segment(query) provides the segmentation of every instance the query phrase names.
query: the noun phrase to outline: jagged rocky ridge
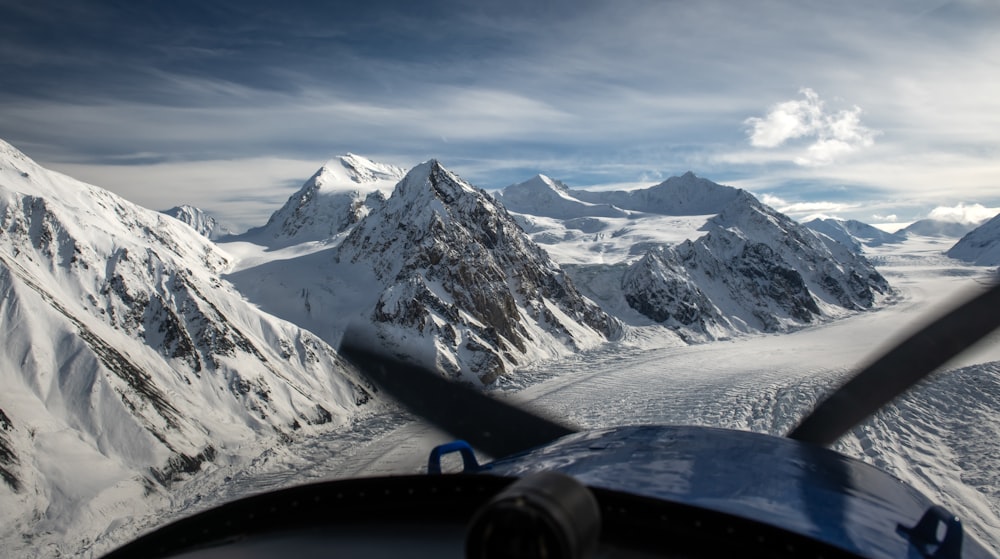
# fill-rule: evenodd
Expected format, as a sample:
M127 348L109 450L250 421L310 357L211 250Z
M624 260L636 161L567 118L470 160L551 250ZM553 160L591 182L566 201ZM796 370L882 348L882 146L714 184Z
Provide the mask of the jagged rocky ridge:
M363 333L369 343L379 343L394 352L435 365L448 375L464 375L467 381L487 384L525 364L596 346L617 335L618 323L580 295L559 267L520 230L509 214L486 193L466 183L433 160L415 167L399 182L387 198L379 198L357 222L312 245L317 250L239 270L226 276L245 296L265 310L309 329L335 345L347 331ZM312 237L291 220L286 231L301 231L287 238L286 244L309 243ZM297 215L322 215L307 203ZM259 231L250 231L245 238L263 242Z
M888 283L866 259L834 241L824 239L763 204L745 191L740 191L717 216L707 222L704 236L675 245L652 250L628 268L622 278L622 289L629 304L645 316L676 329L683 334L696 337L720 337L735 331L757 331L774 332L809 323L823 315L871 308L881 295L889 293Z
M345 365L329 345L298 327L260 312L219 276L231 266L230 257L191 228L157 212L140 208L106 191L43 169L8 144L0 142L0 329L6 349L0 353L0 492L4 502L0 524L13 533L72 533L83 518L90 529L104 520L109 526L143 510L150 495L212 462L226 462L241 452L346 423L373 394Z
M398 185L390 198L361 221L337 249L337 259L354 264L364 261L382 287L370 316L381 338L391 345L401 345L406 332L428 344L424 349L442 369L457 374L459 370L473 371L482 383L490 383L516 365L548 352L550 357L559 352L589 346L614 336L618 325L597 306L581 296L559 267L521 231L509 214L486 193L466 183L433 160L415 167Z

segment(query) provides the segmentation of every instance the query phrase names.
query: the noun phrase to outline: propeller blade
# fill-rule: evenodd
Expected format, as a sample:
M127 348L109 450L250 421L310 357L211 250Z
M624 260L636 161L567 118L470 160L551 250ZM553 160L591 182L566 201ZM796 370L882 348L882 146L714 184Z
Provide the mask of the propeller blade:
M1000 326L1000 284L996 284L928 325L891 349L862 370L821 403L788 434L791 439L827 446L831 444L869 416L953 358Z
M495 458L503 457L539 446L577 431L571 428L492 398L473 388L447 380L429 369L389 357L346 341L348 336L338 352L379 387L415 414L448 433Z

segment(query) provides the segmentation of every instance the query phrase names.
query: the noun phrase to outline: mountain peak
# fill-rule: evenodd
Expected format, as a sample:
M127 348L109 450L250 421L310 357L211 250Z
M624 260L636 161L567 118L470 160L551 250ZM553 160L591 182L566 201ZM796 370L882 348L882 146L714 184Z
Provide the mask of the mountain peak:
M680 216L717 214L739 196L740 189L730 186L721 185L710 180L696 176L693 172L689 171L680 177L674 176L652 187L628 191L572 191L573 196L588 202L609 204L625 210L656 214Z
M522 184L554 190L561 193L566 193L569 191L569 187L562 182L551 178L544 174L537 174L526 182Z
M388 199L361 221L337 249L337 261L347 265L365 263L382 287L370 317L387 347L413 355L434 355L435 365L455 374L463 370L475 375L472 379L489 384L516 365L603 342L613 334L614 322L592 303L583 298L548 255L532 242L492 197L448 171L437 160L429 160L411 170ZM414 343L427 345L418 349L409 346Z
M437 159L431 159L412 168L401 181L393 193L392 198L399 198L400 202L394 202L408 205L413 203L416 198L428 202L428 196L439 200L446 205L451 204L469 194L479 193L477 189L447 169Z
M265 242L294 243L330 239L359 221L375 205L382 202L405 173L403 169L390 165L376 162L355 154L349 153L330 160L325 164L294 194L270 218L265 226L251 231L253 235L262 235Z
M403 169L392 165L375 162L365 157L351 153L335 157L323 165L313 176L310 181L322 188L349 189L361 184L372 183L383 181L397 181L406 173Z
M9 156L22 159L27 157L19 150L11 144L0 138L0 154L5 156Z
M519 213L566 219L581 217L627 217L627 212L608 204L587 202L581 199L576 191L572 190L565 184L541 173L524 182L508 186L496 195L508 210Z

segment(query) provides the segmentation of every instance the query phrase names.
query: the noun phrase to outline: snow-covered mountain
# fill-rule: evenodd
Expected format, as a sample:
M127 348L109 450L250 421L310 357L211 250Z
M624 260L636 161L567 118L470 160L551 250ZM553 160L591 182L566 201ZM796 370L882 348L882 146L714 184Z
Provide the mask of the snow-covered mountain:
M222 224L214 217L199 208L188 205L180 205L160 212L181 221L194 229L200 234L212 240L216 240L234 233L229 227Z
M554 203L541 204L558 183L534 180L506 189L497 198L509 200L508 190L514 190L515 207L531 212L516 215L531 236L553 254L584 292L612 314L631 324L659 323L668 326L690 340L712 338L754 331L777 331L809 323L818 318L872 307L890 287L865 258L826 237L822 237L766 206L747 192L686 173L649 188L628 192L585 192L558 186L559 196L620 209L627 217L587 216L587 229L579 227L583 216L550 211Z
M358 155L348 154L331 160L324 165L278 210L271 216L267 224L249 232L268 244L288 244L329 239L360 221L371 209L382 201L405 174L405 170L388 164L377 163Z
M136 206L111 193L43 168L0 140L0 328L4 346L0 359L0 516L3 542L32 547L34 537L47 533L62 534L74 547L162 500L164 488L204 468L236 463L282 441L345 424L373 394L346 368L334 350L311 333L253 308L221 275L232 266L232 258L192 228L162 214ZM51 556L68 550L51 549Z
M540 175L528 181L507 187L495 195L514 216L520 226L558 262L565 266L612 266L633 260L650 249L667 244L675 244L699 235L698 229L732 199L736 189L725 187L688 173L681 177L674 177L656 186L635 191L593 192L568 188L565 184Z
M986 266L1000 265L1000 215L997 215L964 236L950 249L946 252L947 256L975 264Z
M215 242L198 232L209 220L195 209L178 213L187 223L136 206L104 190L43 169L8 144L0 145L0 324L6 348L0 355L0 494L0 539L28 547L39 533L58 533L77 546L126 518L165 503L166 488L201 470L240 464L264 448L346 424L374 395L343 363L332 348L347 331L396 352L435 363L444 373L488 384L528 364L596 347L618 337L626 327L662 324L691 341L750 331L777 331L874 305L889 287L861 256L798 225L742 191L687 174L642 191L587 194L540 175L497 196L523 212L516 214L432 160L405 172L351 154L328 162L260 228Z
M918 235L930 237L943 237L960 238L977 227L977 224L963 223L934 219L923 219L915 222L896 233L899 235Z
M509 214L486 193L466 183L433 160L413 168L401 182L387 202L362 221L339 248L337 258L356 264L366 261L383 287L371 316L381 336L394 344L409 345L401 340L414 335L429 336L438 365L448 370L472 370L486 384L532 355L562 353L552 345L577 350L607 340L615 331L614 322L597 306L581 297L559 267L520 230Z
M596 305L581 296L559 267L523 233L507 212L486 193L470 185L432 160L414 168L400 181L388 199L375 206L338 242L330 239L332 248L239 271L229 276L249 298L266 310L308 327L333 343L351 326L372 335L391 350L435 363L441 370L455 374L462 370L477 382L490 383L519 365L601 344L616 334L617 324Z
M689 171L679 177L672 177L661 183L650 188L627 191L590 191L578 190L572 191L578 198L593 203L611 204L622 209L648 213L676 216L689 216L713 214L718 213L720 206L731 202L737 195L738 189L718 184L708 179L697 176Z
M567 220L591 217L621 218L628 217L629 213L610 204L586 202L575 196L564 183L540 174L527 181L507 187L496 196L508 210L523 214Z
M905 240L905 234L887 232L857 220L845 220L833 218L816 218L802 224L815 231L822 233L852 249L856 252L861 252L863 246L876 247L891 243L899 243Z
M774 332L809 323L822 316L838 316L845 312L871 308L889 289L888 283L866 259L839 243L826 240L762 203L745 191L740 192L717 216L707 222L704 236L675 245L652 250L629 267L622 278L622 290L629 305L651 319L676 329L683 334L715 338L737 332L759 331Z

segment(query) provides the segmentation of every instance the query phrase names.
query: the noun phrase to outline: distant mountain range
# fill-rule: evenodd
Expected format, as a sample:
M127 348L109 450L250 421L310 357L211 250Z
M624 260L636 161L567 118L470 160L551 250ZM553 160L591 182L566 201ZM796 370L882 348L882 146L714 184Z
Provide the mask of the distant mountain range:
M592 192L571 189L542 175L505 189L497 196L517 217L531 237L563 259L570 277L590 296L622 321L636 325L655 323L671 328L686 340L703 340L756 331L783 331L848 311L870 308L890 290L886 281L863 257L775 212L745 191L715 183L689 172L647 189L630 191Z
M856 252L861 252L863 246L875 247L887 244L899 243L906 239L905 230L890 233L856 220L845 220L830 218L817 218L802 224L813 230L822 233L846 246L850 247Z
M5 340L0 369L5 389L0 396L0 522L10 534L61 533L87 539L159 500L170 486L209 466L246 460L269 446L344 425L381 404L375 391L339 358L335 348L346 334L389 352L435 365L444 375L482 386L517 373L520 367L612 343L640 328L666 328L689 342L757 332L781 332L877 306L892 288L859 251L860 244L894 241L858 224L797 224L744 191L689 174L628 193L579 191L541 175L492 195L471 185L432 159L407 171L350 154L329 161L262 226L236 236L199 209L183 206L162 213L141 208L101 188L46 170L8 144L0 143L0 328ZM996 226L967 241L963 256L995 246Z
M962 223L933 219L924 219L916 221L897 231L889 233L867 224L854 220L844 220L833 218L816 218L803 225L830 237L858 252L865 246L874 248L886 244L900 243L912 236L937 237L948 239L957 239L977 228L982 223Z

